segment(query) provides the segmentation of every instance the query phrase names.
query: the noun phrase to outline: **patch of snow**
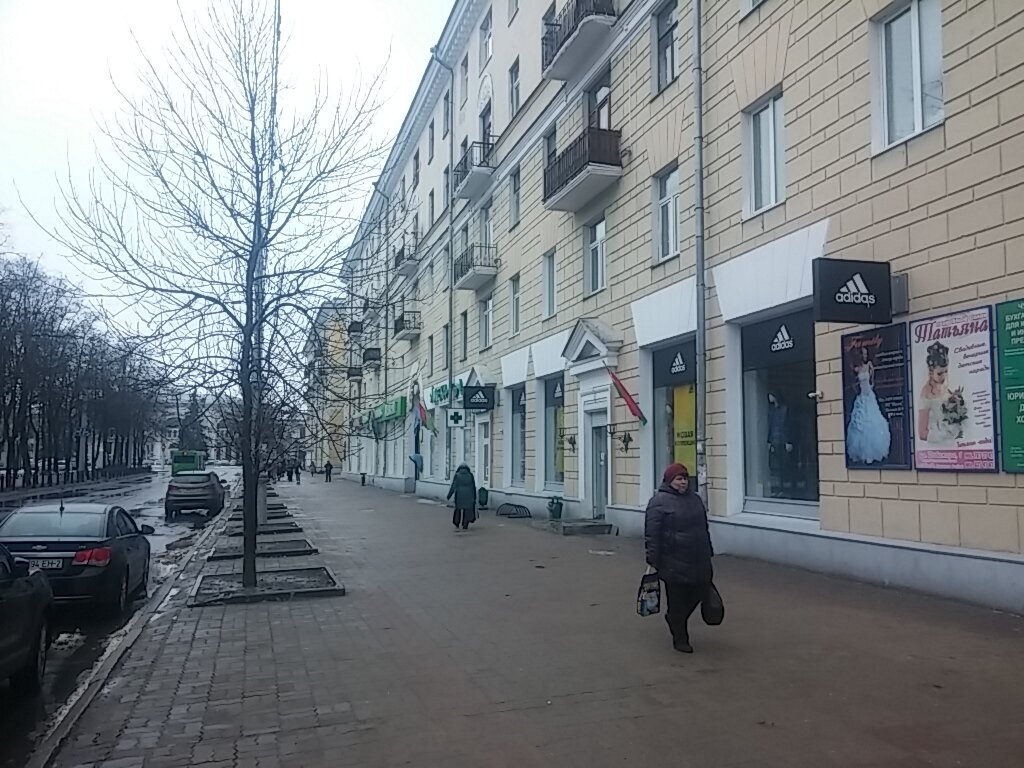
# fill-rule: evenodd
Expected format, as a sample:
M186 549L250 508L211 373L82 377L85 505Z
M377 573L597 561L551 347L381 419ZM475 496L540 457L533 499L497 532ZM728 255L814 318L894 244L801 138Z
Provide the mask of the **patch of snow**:
M51 648L57 651L73 651L82 646L85 641L85 636L78 631L72 632L61 633L52 641Z

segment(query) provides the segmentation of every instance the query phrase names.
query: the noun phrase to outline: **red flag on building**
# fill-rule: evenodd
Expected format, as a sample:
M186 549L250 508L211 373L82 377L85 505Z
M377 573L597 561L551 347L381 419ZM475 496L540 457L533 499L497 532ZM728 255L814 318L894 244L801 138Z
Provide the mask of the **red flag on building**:
M605 366L620 397L625 401L627 408L633 417L637 419L641 425L646 426L647 420L635 399L627 390L624 385L614 372L607 366Z

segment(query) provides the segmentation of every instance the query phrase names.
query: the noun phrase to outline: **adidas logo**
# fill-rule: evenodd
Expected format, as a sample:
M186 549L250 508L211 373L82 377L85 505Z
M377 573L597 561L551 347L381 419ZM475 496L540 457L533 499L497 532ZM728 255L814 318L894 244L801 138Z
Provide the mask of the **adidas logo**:
M470 404L481 404L485 405L488 403L488 399L485 393L480 390L470 398Z
M670 374L679 374L684 372L687 370L687 366L681 352L677 352L672 362L670 369Z
M794 348L794 341L790 335L785 324L783 324L777 333L771 345L771 351L776 352Z
M871 306L875 304L877 300L875 296L868 288L861 274L858 272L843 286L839 289L835 295L835 300L839 303L860 304Z
M562 396L562 386L559 382L556 386L554 390L553 395L555 399L560 399Z

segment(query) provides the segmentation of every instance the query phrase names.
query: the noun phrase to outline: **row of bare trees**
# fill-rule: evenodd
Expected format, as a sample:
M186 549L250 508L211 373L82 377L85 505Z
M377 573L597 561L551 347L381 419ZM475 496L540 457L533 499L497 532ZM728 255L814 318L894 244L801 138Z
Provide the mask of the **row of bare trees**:
M68 282L45 272L38 263L17 255L0 253L0 470L0 489L20 486L47 485L106 474L144 464L146 444L162 426L157 404L164 381L159 365L148 359L138 340L119 337L104 329L96 312L86 306L78 290Z

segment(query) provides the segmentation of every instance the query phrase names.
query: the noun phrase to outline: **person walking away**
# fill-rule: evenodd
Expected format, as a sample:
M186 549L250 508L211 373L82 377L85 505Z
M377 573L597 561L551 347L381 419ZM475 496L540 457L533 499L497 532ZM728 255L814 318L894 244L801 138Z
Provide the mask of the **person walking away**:
M292 482L294 477L294 470L290 462L287 466L286 473L288 482Z
M325 482L332 482L333 463L328 460L324 466Z
M645 551L647 564L657 573L664 584L667 600L666 620L670 629L675 650L686 653L692 653L687 625L689 617L708 594L713 575L712 559L714 555L705 507L690 481L688 470L683 464L674 463L665 469L661 485L647 505L645 517Z
M474 477L468 465L464 462L459 465L453 479L446 499L454 499L455 510L452 521L456 531L460 530L468 530L469 524L475 521L476 486Z
M295 481L297 485L301 483L301 477L302 465L300 462L296 462L294 469L295 477Z

